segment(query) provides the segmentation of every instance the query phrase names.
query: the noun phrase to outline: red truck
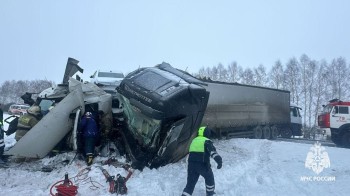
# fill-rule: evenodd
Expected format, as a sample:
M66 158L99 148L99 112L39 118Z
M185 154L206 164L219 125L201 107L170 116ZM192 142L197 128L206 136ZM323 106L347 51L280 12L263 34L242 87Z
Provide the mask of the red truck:
M350 106L350 102L344 102L338 99L332 99L334 100L330 100L328 104L324 106L324 108L322 112L318 117L318 125L322 128L330 128L331 132L331 138L334 143L339 146L350 148L350 115L349 111Z

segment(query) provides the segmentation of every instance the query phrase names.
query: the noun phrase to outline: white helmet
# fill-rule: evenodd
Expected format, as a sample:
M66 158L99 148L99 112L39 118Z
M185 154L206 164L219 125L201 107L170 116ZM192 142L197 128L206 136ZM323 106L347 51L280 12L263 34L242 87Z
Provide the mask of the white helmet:
M37 116L41 114L41 110L40 106L31 106L27 111L28 113L33 115Z

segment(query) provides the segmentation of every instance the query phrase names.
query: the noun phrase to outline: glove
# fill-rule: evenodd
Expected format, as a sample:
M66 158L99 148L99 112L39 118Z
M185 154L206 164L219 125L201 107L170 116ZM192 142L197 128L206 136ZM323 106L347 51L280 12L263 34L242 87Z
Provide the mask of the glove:
M222 167L222 163L220 162L219 164L218 162L217 169L221 169Z
M214 159L218 165L217 164L217 169L220 169L222 166L222 158L219 154L219 156L215 156Z

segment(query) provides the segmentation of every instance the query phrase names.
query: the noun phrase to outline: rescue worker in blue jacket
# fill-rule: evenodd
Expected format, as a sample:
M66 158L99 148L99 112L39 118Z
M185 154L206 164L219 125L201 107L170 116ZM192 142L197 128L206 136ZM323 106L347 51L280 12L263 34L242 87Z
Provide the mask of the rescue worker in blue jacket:
M212 142L209 138L211 134L211 130L204 126L199 128L197 137L193 139L189 149L188 166L188 171L187 182L186 186L183 191L182 196L190 196L193 192L200 175L204 177L205 181L206 189L206 196L214 195L215 185L214 176L211 168L210 161L210 156L216 161L218 170L222 167L222 160L221 156L217 153L215 148Z
M94 151L96 143L98 140L100 136L98 125L91 112L86 112L80 122L80 134L82 135L84 144L84 153L85 151L87 165L89 166L92 164L94 156Z

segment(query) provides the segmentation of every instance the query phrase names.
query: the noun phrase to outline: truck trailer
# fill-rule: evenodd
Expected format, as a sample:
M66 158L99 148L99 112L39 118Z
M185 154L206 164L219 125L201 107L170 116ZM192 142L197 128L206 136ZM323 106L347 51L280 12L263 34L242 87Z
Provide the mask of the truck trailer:
M180 160L187 154L189 145L197 133L199 126L207 126L214 130L214 135L219 138L226 137L241 137L275 139L280 135L286 137L296 136L301 136L301 117L299 111L300 107L290 105L290 98L289 91L232 83L216 82L198 79L183 71L174 68L167 63L163 63L153 67L141 68L127 75L117 89L125 118L125 127L122 131L127 150L133 162L152 167L156 167Z

